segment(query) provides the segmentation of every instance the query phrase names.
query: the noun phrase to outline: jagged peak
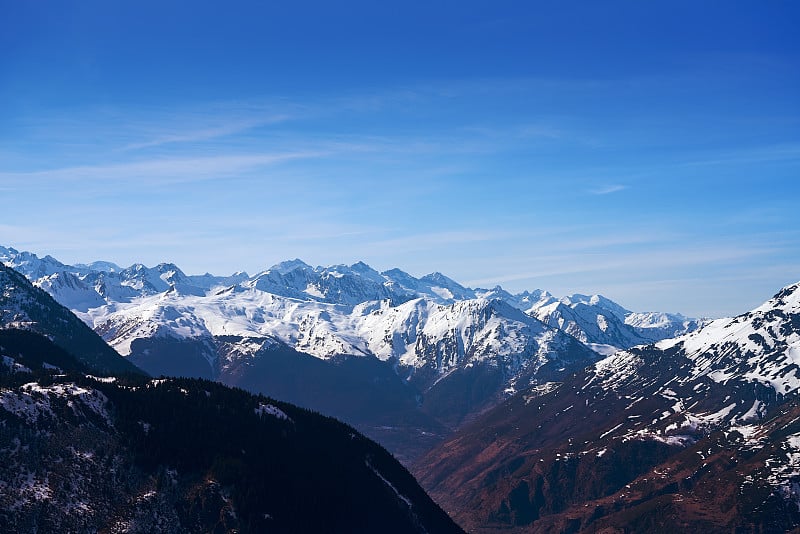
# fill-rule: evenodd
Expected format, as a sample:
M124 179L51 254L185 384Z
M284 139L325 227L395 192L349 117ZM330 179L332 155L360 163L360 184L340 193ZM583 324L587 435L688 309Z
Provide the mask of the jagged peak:
M363 261L360 260L350 266L350 270L351 269L358 272L363 271L374 272L378 272Z
M585 295L585 294L577 293L560 298L562 302L570 306L581 304L598 307L613 313L621 319L632 312L612 300L600 294Z
M543 300L550 299L555 299L555 297L548 291L541 289L535 289L531 291L527 290L520 293L515 294L514 297L521 301L533 303Z
M277 273L281 274L285 274L299 268L304 269L313 270L313 267L302 260L296 257L295 259L283 261L276 264L270 267L268 271Z
M755 310L761 310L764 308L781 308L787 310L797 310L800 306L800 282L797 282L784 287L779 291L769 300Z
M383 275L391 277L415 278L408 273L400 269L395 267L381 272Z
M162 273L166 271L174 270L180 272L182 272L180 268L175 264L171 262L163 262L156 265L155 269Z
M146 270L147 268L144 264L140 263L135 263L130 266L126 268L123 272L133 273L137 273Z
M119 272L125 269L113 262L101 260L97 260L87 264L82 263L74 264L73 267L83 270L105 272Z
M462 289L467 289L457 282L450 278L440 272L437 271L426 275L420 278L420 280L432 283L443 284L443 285L452 286Z

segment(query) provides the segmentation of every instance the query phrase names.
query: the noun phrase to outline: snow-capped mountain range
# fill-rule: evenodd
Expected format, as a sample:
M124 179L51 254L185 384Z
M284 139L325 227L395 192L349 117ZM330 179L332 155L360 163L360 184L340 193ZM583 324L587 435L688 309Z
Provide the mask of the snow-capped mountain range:
M636 523L643 528L703 528L712 531L785 531L800 525L800 285L788 285L758 308L733 318L701 321L664 313L633 313L601 295L573 295L557 298L542 289L513 295L501 289L469 289L438 273L417 278L396 269L379 273L365 264L313 267L295 259L254 275L188 276L173 264L121 267L107 263L67 266L52 258L0 248L0 317L10 328L41 324L35 313L49 298L38 286L67 306L130 361L155 374L167 368L179 375L201 376L290 399L303 391L311 406L348 419L413 465L420 480L467 528L513 528L522 531L603 530ZM15 370L19 362L3 362Z
M136 317L141 324L155 321L160 327L159 334L181 337L203 335L271 335L310 354L324 358L336 354L373 354L382 359L404 356L410 361L414 358L398 345L378 342L368 337L380 326L368 316L405 317L401 322L405 325L431 317L435 305L450 306L463 301L485 302L500 300L603 351L625 348L672 337L694 330L700 322L677 314L632 312L602 296L572 295L560 298L541 290L513 295L498 287L487 289L469 289L438 272L416 278L398 269L379 272L360 261L350 266L312 267L299 259L283 262L253 276L240 272L229 276L185 275L175 264L163 263L151 268L137 263L125 269L107 261L68 266L49 256L40 258L34 254L0 246L0 262L19 271L95 328L109 322L119 324ZM105 338L124 355L129 354L130 336L119 339L113 334ZM305 329L312 322L319 325L311 335ZM179 309L182 318L173 313Z
M329 361L343 356L372 358L390 365L406 382L426 396L429 411L439 402L458 413L437 414L451 426L531 384L555 379L619 349L683 334L698 327L699 321L665 313L633 313L604 297L579 295L557 298L543 289L512 295L501 288L469 289L438 272L417 278L396 268L381 273L362 263L315 268L299 260L285 261L253 276L240 272L229 276L187 275L171 262L148 267L138 263L126 268L107 262L68 266L51 257L0 247L0 262L19 271L77 315L125 357L152 374L179 374L227 381L231 373L244 374L251 363L282 346ZM456 409L455 396L469 394Z

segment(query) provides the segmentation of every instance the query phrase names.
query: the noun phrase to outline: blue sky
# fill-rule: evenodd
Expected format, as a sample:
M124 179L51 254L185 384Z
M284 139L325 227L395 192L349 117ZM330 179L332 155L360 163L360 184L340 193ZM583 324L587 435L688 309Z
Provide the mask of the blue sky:
M796 36L800 10L794 2L347 2L0 2L0 243L73 263L104 259L120 263L174 261L188 273L257 271L294 256L319 265L364 261L381 270L397 266L417 276L438 270L467 285L605 294L629 308L717 316L744 312L800 276L800 39Z

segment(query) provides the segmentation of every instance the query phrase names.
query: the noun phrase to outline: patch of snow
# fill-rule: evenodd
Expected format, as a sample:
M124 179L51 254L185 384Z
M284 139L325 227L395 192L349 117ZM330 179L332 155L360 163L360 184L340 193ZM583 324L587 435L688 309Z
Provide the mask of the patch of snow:
M412 503L410 499L400 493L395 486L372 466L369 461L365 461L365 463L373 472L379 478L394 492L397 497L407 505L409 509L412 508Z
M624 423L621 423L607 431L603 433L599 436L599 439L601 439L617 430L621 427L622 427Z
M612 345L597 343L585 343L590 349L599 354L603 356L609 356L621 350L621 349Z
M544 384L540 384L531 388L528 394L524 395L526 405L530 403L534 398L540 397L558 389L562 384L561 382L545 382Z
M282 420L286 420L292 422L292 419L284 412L275 406L271 404L260 403L258 407L254 409L255 414L259 416L270 416L275 417Z
M107 409L108 399L102 392L83 388L72 383L56 384L44 387L34 382L21 386L17 391L9 390L0 390L0 407L24 420L29 424L36 424L40 418L54 417L51 401L53 397L66 398L68 406L77 414L79 410L85 408L101 417L107 424L111 426L111 419Z
M115 377L99 377L91 375L86 375L86 377L101 383L112 383L116 382L117 378Z
M755 400L753 404L749 410L738 419L743 422L752 421L750 420L759 419L763 414L764 406L763 402L759 400Z

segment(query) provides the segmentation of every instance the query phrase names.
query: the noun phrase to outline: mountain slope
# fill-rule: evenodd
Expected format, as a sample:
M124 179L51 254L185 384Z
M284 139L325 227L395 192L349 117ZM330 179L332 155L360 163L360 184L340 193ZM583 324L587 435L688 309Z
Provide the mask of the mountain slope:
M47 335L59 346L76 356L92 371L102 373L141 373L141 371L113 350L96 334L66 308L58 303L46 292L33 286L23 275L0 263L0 328L22 328Z
M546 324L561 329L605 355L617 350L630 348L636 345L647 344L692 332L703 324L702 320L691 319L678 314L655 312L632 312L600 294L591 296L576 294L557 299L548 293L544 292L538 294L539 299L522 301L518 304L530 315L536 317Z
M16 331L7 330L0 344L14 345L14 351L0 350L0 482L0 531L139 532L462 532L430 499L402 466L380 447L338 421L283 403L206 381L185 379L164 380L96 378L65 370L53 371L51 356L70 358L45 339L26 332L16 332L22 338L10 341Z
M757 309L732 319L720 319L684 337L618 353L562 381L524 390L463 429L419 461L414 468L425 488L468 529L520 528L530 532L630 527L638 523L636 530L705 530L724 533L739 528L779 532L800 525L795 484L800 480L800 410L796 404L800 374L800 283L787 287Z
M399 362L408 367L409 381L424 393L427 411L451 426L458 426L465 419L499 402L517 389L565 375L573 368L580 368L596 359L596 354L570 336L550 328L500 300L474 299L455 303L451 306L427 305L422 310L417 305L413 311L423 316L417 321L405 321L406 311L399 307L387 311L390 316L397 310L389 325L399 318L402 323L416 325L416 331L374 325L369 331L391 333L390 345L405 352L397 357ZM402 333L398 344L398 330Z
M368 302L353 306L287 298L256 289L232 287L204 297L181 295L177 290L140 299L130 305L120 305L110 318L96 324L96 330L114 347L153 375L164 374L198 376L227 382L231 365L241 372L256 368L241 364L258 359L263 346L250 340L269 340L273 344L328 360L346 355L388 362L407 383L423 394L425 411L454 427L464 418L499 401L519 383L525 386L532 381L551 379L571 366L585 366L598 356L568 335L548 327L500 300L473 299L444 305L421 297L393 306L389 300ZM266 391L250 378L239 378L257 391ZM338 414L356 425L360 416ZM220 352L224 342L226 354Z
M23 266L32 276L45 273L33 282L63 301L123 356L153 375L200 377L243 386L255 392L281 395L304 406L336 415L385 444L406 461L439 438L518 391L564 377L601 357L597 354L650 339L636 333L658 323L662 334L668 333L671 319L666 316L641 317L635 327L625 323L633 314L604 297L575 295L560 300L541 290L512 295L498 287L488 290L466 288L438 272L418 278L397 269L379 272L362 263L315 268L297 259L280 263L251 277L239 272L227 277L185 275L175 264L163 263L151 268L138 264L122 269L106 263L75 267L11 249L0 249L0 261ZM532 313L553 302L561 315L541 315L552 324L545 325ZM355 402L368 392L373 402ZM308 361L307 354L326 364ZM308 380L293 380L292 372Z

